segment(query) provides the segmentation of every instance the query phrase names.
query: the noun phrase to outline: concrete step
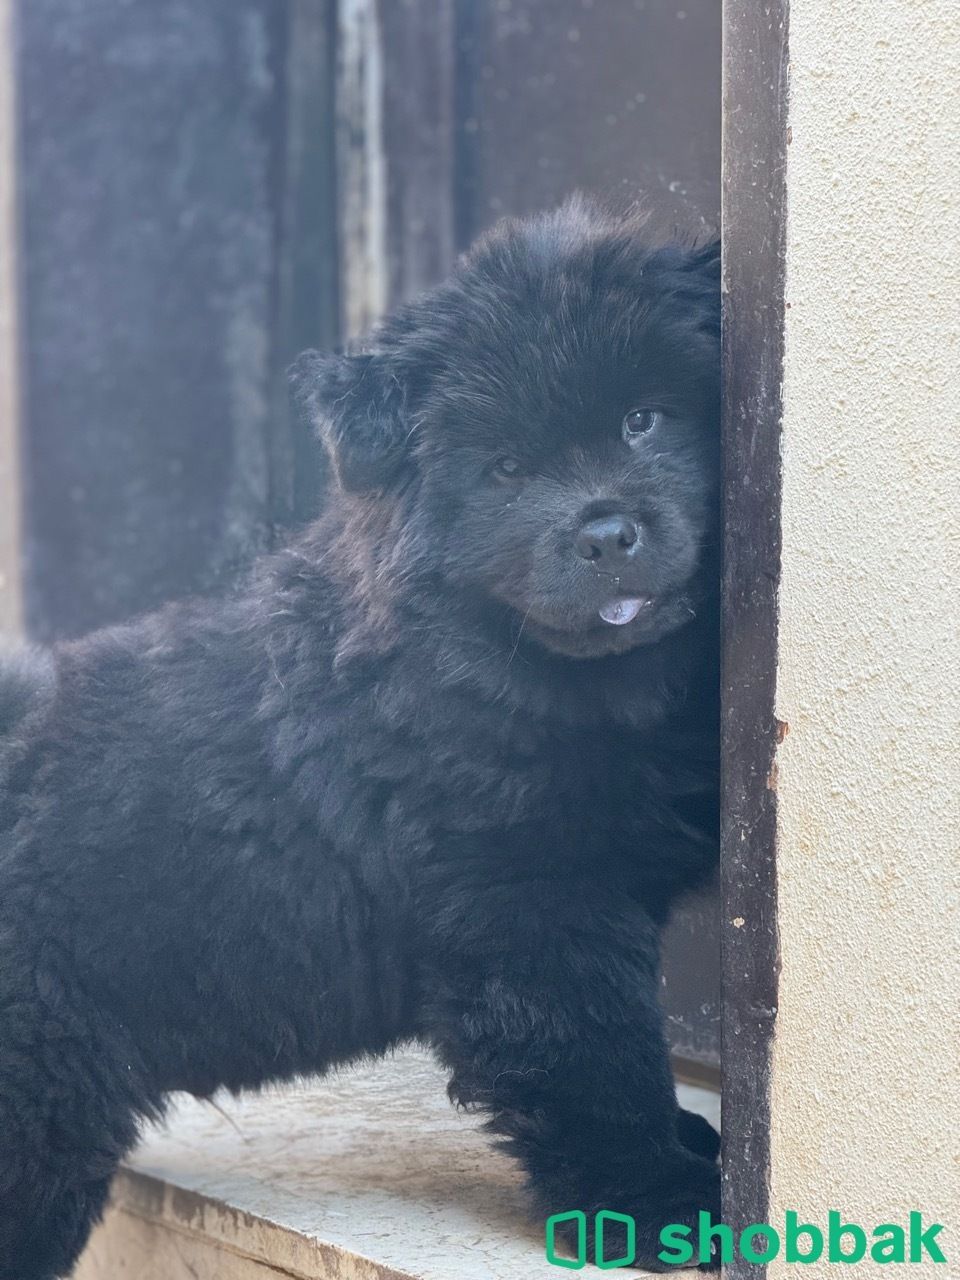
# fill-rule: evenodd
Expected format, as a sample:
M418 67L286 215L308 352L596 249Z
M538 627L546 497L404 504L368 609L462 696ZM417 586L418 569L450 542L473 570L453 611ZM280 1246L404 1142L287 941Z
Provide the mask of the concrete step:
M521 1178L510 1160L492 1150L475 1117L458 1114L446 1100L444 1074L426 1053L410 1049L381 1062L362 1064L319 1081L206 1103L180 1096L165 1127L150 1131L115 1182L112 1205L77 1269L75 1280L261 1280L279 1276L318 1280L555 1280L565 1272L545 1261L542 1229L524 1216ZM683 1104L718 1120L718 1098L707 1091L680 1085Z

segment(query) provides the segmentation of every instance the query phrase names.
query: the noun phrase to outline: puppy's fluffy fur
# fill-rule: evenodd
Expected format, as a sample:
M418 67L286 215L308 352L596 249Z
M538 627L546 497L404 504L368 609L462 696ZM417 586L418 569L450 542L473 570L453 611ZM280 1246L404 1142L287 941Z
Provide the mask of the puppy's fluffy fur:
M709 873L716 849L716 632L719 284L717 248L649 247L637 229L574 203L555 215L499 227L467 256L447 283L386 321L359 355L302 357L295 370L296 395L328 445L335 475L323 517L264 563L231 599L187 602L7 667L0 696L0 1280L46 1280L69 1271L103 1206L114 1167L170 1091L254 1088L418 1038L434 1047L451 1072L451 1096L479 1109L526 1170L539 1213L609 1208L636 1216L638 1261L655 1267L659 1227L719 1210L715 1133L677 1108L657 999L658 936L675 897ZM578 541L585 525L628 515L638 536L620 562ZM617 601L637 612L624 626L603 620Z

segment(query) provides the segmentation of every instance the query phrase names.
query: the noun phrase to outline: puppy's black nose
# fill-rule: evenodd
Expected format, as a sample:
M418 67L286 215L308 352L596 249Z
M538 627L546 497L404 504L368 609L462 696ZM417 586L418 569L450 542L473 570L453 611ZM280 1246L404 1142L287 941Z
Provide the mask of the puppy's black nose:
M574 542L577 553L587 561L602 562L606 565L615 565L624 561L631 556L639 538L639 530L635 521L623 515L613 515L590 521L582 526Z

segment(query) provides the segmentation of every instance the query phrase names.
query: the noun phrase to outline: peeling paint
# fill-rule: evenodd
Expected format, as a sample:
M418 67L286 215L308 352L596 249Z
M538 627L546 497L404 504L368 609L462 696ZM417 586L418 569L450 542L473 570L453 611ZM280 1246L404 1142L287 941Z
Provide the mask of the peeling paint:
M364 334L385 311L388 278L386 237L387 185L382 116L383 80L378 0L344 0L339 6L337 120L338 173L341 188L340 255L344 271L341 286L344 331L349 338Z

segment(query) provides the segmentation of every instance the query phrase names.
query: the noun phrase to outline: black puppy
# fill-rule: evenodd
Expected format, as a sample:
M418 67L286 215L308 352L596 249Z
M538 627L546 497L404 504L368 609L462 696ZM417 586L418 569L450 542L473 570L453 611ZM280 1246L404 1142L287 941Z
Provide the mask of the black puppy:
M660 1227L719 1210L715 1133L677 1107L657 998L658 939L674 898L708 874L716 851L716 635L719 285L717 248L648 247L636 229L574 203L553 216L502 225L477 246L443 286L389 318L359 355L302 357L294 371L298 398L325 440L336 476L323 517L259 567L234 598L181 603L10 668L0 687L0 1279L43 1280L69 1271L102 1209L114 1167L170 1092L252 1088L418 1039L432 1045L451 1071L451 1097L488 1113L489 1127L524 1165L540 1213L611 1208L637 1217L637 1261L656 1266Z

